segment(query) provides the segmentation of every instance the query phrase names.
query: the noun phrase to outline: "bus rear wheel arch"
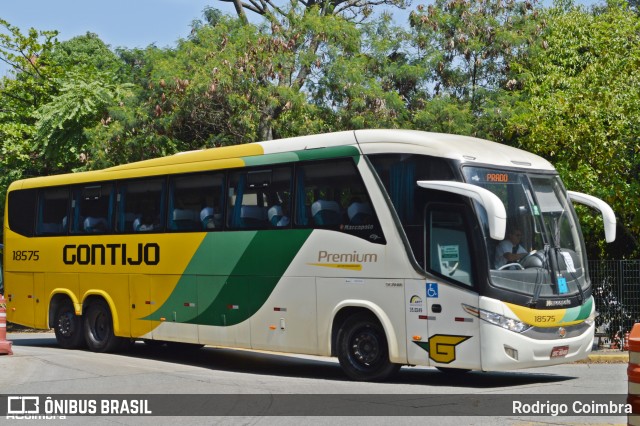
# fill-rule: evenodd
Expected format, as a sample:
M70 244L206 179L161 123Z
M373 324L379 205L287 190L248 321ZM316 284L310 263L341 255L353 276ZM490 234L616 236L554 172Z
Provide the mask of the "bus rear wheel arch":
M390 362L389 358L388 343L384 330L378 319L371 313L367 311L361 311L348 316L341 324L337 334L336 343L336 351L340 364L344 371L351 379L359 381L384 381L398 372L400 365Z
M109 306L105 300L101 298L93 298L86 302L84 313L84 332L87 345L90 350L96 352L112 352L123 348L127 342L127 339L115 336L114 332L113 319L111 311Z

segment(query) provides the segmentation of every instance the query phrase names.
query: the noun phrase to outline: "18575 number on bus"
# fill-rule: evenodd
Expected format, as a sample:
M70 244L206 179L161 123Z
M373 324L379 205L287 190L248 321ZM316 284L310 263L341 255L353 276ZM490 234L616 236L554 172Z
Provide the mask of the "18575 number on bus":
M15 251L16 250L12 251L12 260L17 261L38 261L39 259L39 250L25 250Z

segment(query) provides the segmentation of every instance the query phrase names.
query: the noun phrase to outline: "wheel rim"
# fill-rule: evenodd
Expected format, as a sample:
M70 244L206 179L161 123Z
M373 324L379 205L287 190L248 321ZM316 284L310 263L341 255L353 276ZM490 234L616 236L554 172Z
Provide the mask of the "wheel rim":
M58 330L61 335L65 337L70 337L74 335L76 330L75 329L74 314L68 311L61 314L58 318Z
M350 346L351 350L350 352L353 359L359 364L365 366L369 366L375 363L380 358L380 346L378 338L375 332L367 328L365 329L360 329L355 333Z

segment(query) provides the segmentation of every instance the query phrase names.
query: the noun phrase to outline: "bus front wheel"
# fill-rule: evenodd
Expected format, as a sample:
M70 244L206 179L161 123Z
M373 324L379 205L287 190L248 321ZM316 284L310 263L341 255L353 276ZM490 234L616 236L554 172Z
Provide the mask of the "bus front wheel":
M366 313L358 313L347 318L339 329L337 339L337 351L340 364L347 375L352 379L360 381L381 381L389 378L399 370L400 365L389 362L388 345L384 330L375 317Z
M113 321L109 306L104 300L99 299L91 302L86 309L84 326L85 332L85 339L88 347L91 351L98 352L111 352L123 346L124 339L115 336L113 329Z
M65 349L75 349L83 346L84 341L82 317L75 315L75 310L73 304L70 300L66 300L58 306L55 314L53 326L57 342L58 342L59 346Z

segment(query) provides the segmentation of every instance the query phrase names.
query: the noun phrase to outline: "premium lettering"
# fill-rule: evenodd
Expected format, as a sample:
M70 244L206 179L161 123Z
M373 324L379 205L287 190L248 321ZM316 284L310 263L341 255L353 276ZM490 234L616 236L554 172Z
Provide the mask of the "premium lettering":
M63 262L68 265L134 265L134 266L143 264L152 266L159 264L160 258L160 246L156 243L139 243L132 247L125 244L93 244L65 245L63 248Z
M318 256L318 262L352 263L370 263L377 262L377 254L373 253L359 253L355 251L352 253L330 253L326 251L319 251Z

